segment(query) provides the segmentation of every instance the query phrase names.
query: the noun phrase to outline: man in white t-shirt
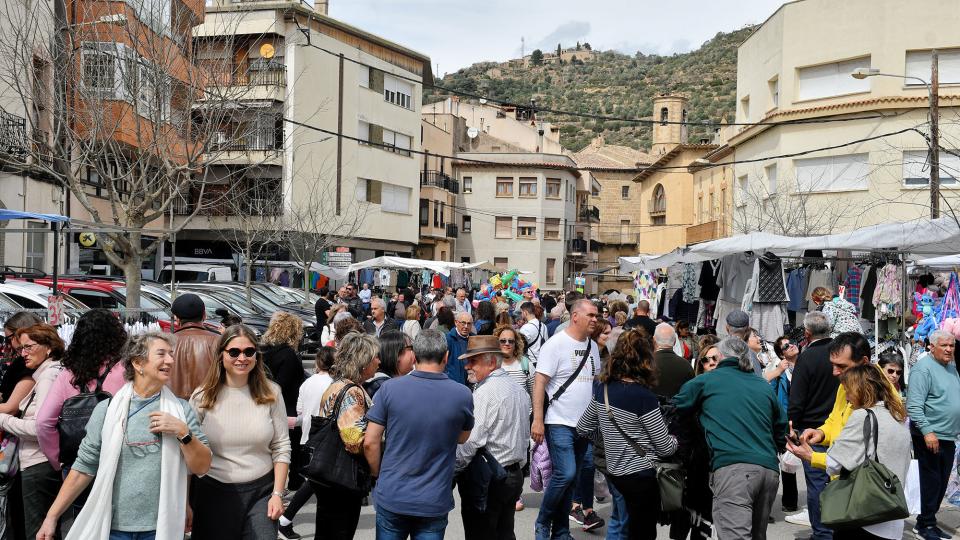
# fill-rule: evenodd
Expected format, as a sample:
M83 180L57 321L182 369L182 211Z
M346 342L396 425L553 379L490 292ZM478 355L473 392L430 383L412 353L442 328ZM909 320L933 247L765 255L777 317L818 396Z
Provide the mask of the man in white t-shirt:
M535 442L543 443L545 435L553 467L553 473L544 494L536 524L536 539L570 538L568 517L572 502L575 481L587 448L587 440L577 437L575 426L591 401L594 379L601 369L599 348L590 338L599 315L596 305L584 298L572 304L570 325L563 331L557 333L541 347L535 378L533 396L534 419L530 434ZM553 398L568 381L572 381L558 397ZM544 416L544 406L547 399L551 400Z
M358 292L358 296L363 304L364 315L369 315L371 311L371 306L372 292L369 287L369 283L362 283L362 289Z
M521 315L525 322L519 331L525 339L526 346L525 350L528 357L533 366L537 365L541 348L547 340L549 336L549 332L545 324L540 321L536 316L536 310L533 302L524 302L521 306Z

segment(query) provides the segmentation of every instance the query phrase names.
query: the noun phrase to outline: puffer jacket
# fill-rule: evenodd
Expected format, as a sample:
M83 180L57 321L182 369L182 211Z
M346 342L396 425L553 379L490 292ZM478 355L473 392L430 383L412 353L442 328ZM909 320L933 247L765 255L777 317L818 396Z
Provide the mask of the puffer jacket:
M831 323L831 337L835 337L839 334L845 332L852 332L863 333L863 329L860 325L856 307L850 302L844 299L837 297L823 304L822 311Z
M198 323L187 323L175 332L176 342L174 353L175 365L170 377L169 386L176 396L185 399L189 399L196 388L201 385L211 364L215 361L217 344L220 338L219 334L208 329Z
M530 478L531 488L535 491L540 492L544 491L548 484L552 475L552 462L549 453L546 441L539 443L535 443L531 451L532 455L530 465Z

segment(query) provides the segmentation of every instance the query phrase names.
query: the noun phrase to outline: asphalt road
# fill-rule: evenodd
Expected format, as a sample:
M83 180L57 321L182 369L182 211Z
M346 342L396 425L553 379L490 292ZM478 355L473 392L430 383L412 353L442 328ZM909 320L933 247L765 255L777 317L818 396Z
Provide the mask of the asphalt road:
M515 532L518 540L534 539L534 526L542 495L531 491L528 483L523 497L527 509L516 514ZM809 528L786 523L777 498L773 514L776 521L768 527L767 538L771 540L790 540L808 538L811 532ZM315 502L313 499L303 508L294 521L295 530L306 539L313 539L315 527ZM960 540L960 508L946 504L940 510L939 517L941 528ZM361 540L375 540L375 518L373 506L363 507L355 539ZM445 538L453 540L460 540L464 538L458 505L449 515L449 522ZM571 521L573 537L578 540L597 539L605 539L606 527L587 533L583 532ZM610 516L611 508L609 501L595 505L595 510L606 520ZM912 540L916 537L910 531L914 524L911 518L905 530L904 539ZM805 501L802 473L799 480L800 500ZM658 537L666 539L669 535L666 527L660 529Z

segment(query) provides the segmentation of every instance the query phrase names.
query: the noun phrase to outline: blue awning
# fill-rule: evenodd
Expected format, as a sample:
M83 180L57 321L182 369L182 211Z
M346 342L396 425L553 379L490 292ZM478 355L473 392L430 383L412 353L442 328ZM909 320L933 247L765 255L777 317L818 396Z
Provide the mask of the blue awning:
M70 218L69 217L52 214L47 214L0 209L0 220L25 219L36 219L51 222L69 222Z

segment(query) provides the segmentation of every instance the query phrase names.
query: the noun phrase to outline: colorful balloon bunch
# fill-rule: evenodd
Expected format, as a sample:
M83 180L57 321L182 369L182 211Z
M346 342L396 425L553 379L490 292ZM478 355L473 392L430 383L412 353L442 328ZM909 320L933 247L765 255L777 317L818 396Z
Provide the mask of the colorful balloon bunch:
M522 293L529 290L536 290L538 286L520 278L518 270L511 270L502 274L497 274L490 277L487 282L483 283L476 298L481 301L491 301L498 291L505 297L515 302L522 301Z

